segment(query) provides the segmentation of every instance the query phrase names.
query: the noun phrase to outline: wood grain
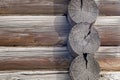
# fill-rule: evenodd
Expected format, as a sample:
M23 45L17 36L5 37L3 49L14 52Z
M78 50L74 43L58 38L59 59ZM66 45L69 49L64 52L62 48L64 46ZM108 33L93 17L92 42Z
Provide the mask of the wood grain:
M72 22L77 23L85 22L90 23L90 24L96 21L96 19L99 14L99 10L97 5L94 0L72 0L69 2L68 9L68 13L67 17L68 15L70 19L67 20L73 20L70 22L74 21Z
M64 16L0 16L0 46L65 46L66 44L67 37L71 27L67 21L66 17ZM101 39L102 45L112 45L112 46L116 45L120 45L120 21L120 16L105 16L107 17L102 16L100 18L99 16L94 26L98 31L100 35Z
M49 15L47 14L52 15L63 15L67 13L67 7L70 0L23 0L25 1L17 0L0 0L0 14L3 15L11 14L20 15L28 14L31 15L31 14L34 15ZM120 1L118 0L95 0L98 5L98 6L100 10L100 14L103 15L112 16L110 15L119 16L120 14L120 8L119 10L120 5Z
M87 54L85 58L85 56L80 56L82 55L77 56L72 62L70 66L70 71L69 72L71 79L72 80L80 80L78 79L83 80L99 80L100 77L99 72L100 74L100 69L99 65L95 59L94 59L93 55L89 54Z
M40 79L45 80L70 80L70 78L68 74L68 71L1 71L0 74L0 79L3 80L42 80ZM101 72L101 76L100 80L119 80L120 76L119 77L120 73L120 72Z
M68 70L70 64L73 59L73 57L71 55L68 51L66 47L0 47L0 70ZM100 47L100 48L95 55L95 57L99 63L102 70L119 71L120 69L120 47L116 47L112 46L114 47Z
M83 53L87 53L94 54L94 51L95 53L98 49L100 45L101 41L98 33L96 29L89 24L81 23L80 24L76 24L75 27L74 25L69 34L68 40L67 44L68 42L68 48L72 49L69 51L73 51L71 53L75 54L81 56L79 55L83 55Z

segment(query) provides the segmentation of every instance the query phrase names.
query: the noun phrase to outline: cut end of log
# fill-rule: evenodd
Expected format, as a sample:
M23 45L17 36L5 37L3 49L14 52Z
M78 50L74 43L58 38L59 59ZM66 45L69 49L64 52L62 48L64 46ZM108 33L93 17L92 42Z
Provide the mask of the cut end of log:
M71 19L76 23L84 22L93 23L96 19L99 13L99 10L94 0L71 0L70 4L68 6L68 13Z
M86 57L86 60L85 61L85 58L83 56L79 56L75 58L71 64L70 69L70 75L73 80L80 80L78 79L83 80L99 80L100 77L99 72L100 74L100 69L99 65L93 57L93 55L89 54L88 53ZM86 66L86 61L87 60L87 64Z
M72 28L72 29L69 35L68 42L68 46L70 46L72 50L73 51L77 54L80 55L80 53L93 53L94 54L98 49L100 45L100 39L98 33L95 28L92 27L93 28L89 28L91 27L89 24L81 23L76 25Z

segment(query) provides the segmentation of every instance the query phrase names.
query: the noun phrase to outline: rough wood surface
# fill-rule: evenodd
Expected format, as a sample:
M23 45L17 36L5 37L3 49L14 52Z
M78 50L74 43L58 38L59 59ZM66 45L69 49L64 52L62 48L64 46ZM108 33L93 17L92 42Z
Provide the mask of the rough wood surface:
M0 16L0 45L3 46L62 46L66 45L66 38L68 35L70 28L65 16ZM101 38L102 45L112 45L112 46L116 45L120 45L120 21L120 16L105 16L107 17L102 16L100 17L98 17L97 21L94 26L96 26L95 27L99 33Z
M70 54L66 48L67 47L0 47L0 70L30 70L37 69L44 70L42 69L49 70L68 70L70 64L73 59L73 58ZM101 47L95 55L95 57L99 63L102 70L120 70L120 47L116 47L112 46L114 47Z
M69 48L73 50L71 51L77 54L80 55L84 53L89 53L94 54L98 49L100 45L100 40L97 30L89 24L81 23L80 24L76 24L75 27L74 25L69 34L69 36L68 41L69 45L67 45L71 47Z
M68 16L71 16L69 18L76 23L84 22L91 23L95 22L97 17L99 13L98 7L97 6L94 0L72 0L69 2L68 9Z
M35 14L48 15L48 14L51 15L62 15L67 13L67 7L70 0L23 0L25 1L17 0L0 0L0 13L1 15L12 14L19 14L23 15L24 14L30 14L28 15L33 14L31 15ZM117 16L120 15L120 8L119 10L120 5L120 1L118 0L95 0L98 5L100 10L100 14L103 15L109 15L107 16L111 15L109 16L113 15Z
M89 54L86 56L86 58L83 56L77 56L72 62L70 68L70 76L72 80L80 80L78 79L83 80L99 80L100 77L99 72L100 74L100 69L99 65L95 59L94 59L93 55Z
M0 74L0 80L70 80L70 78L68 74L68 71L1 71ZM119 80L120 78L120 72L101 72L101 76L100 80Z
M101 44L100 38L98 33L96 29L93 26L93 25L97 19L97 18L99 14L99 10L97 5L94 0L71 0L68 6L68 20L72 27L69 33L68 40L67 39L68 47L68 48L69 52L72 54L76 53L79 56L76 56L73 60L70 65L69 71L70 77L73 80L99 80L100 76L100 68L99 64L94 57L94 52L95 54ZM72 50L69 50L69 49L73 49ZM73 51L71 52L69 51ZM70 21L71 20L73 21Z

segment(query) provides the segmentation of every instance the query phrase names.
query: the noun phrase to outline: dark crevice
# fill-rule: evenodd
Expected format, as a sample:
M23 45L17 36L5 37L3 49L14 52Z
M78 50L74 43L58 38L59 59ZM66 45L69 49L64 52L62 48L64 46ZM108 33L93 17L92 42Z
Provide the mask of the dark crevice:
M92 24L90 24L89 30L88 34L83 38L86 39L89 34L90 36Z
M90 35L91 31L92 25L91 23L89 27L89 31L87 35L87 36Z
M92 30L90 30L87 35L87 36L90 35L91 31Z
M83 6L83 0L81 0L81 10Z
M83 53L84 58L86 62L86 70L87 68L88 61L87 58L88 53Z
M87 35L85 35L84 39L86 39L89 34L90 36L91 31L90 29Z
M90 24L89 29L91 29L93 24Z

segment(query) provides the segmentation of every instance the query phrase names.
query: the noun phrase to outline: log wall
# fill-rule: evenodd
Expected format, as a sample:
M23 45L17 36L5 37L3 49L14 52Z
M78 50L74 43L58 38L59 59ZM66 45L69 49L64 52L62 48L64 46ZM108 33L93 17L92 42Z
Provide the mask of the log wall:
M39 80L43 79L48 80L70 80L69 76L68 75L68 69L70 64L74 57L69 53L66 47L66 43L68 34L71 28L70 24L68 23L66 15L67 13L67 7L70 0L17 0L0 0L0 80ZM101 40L101 46L94 57L96 58L99 63L102 70L101 75L101 79L99 80L119 80L120 78L120 63L120 10L120 1L118 0L95 0L98 6L100 11L100 15L94 25L95 29L96 28L99 33ZM109 72L104 72L104 71L108 71Z
M72 55L69 53L66 47L1 47L0 50L0 70L31 70L49 70L68 70L69 66L69 65L73 59ZM116 47L112 46L114 47L100 47L100 48L96 54L95 57L98 61L102 70L107 71L119 71L120 69L120 63L119 65L120 57L120 47Z
M69 32L71 28L71 27L67 21L65 16L0 16L0 46L65 46L66 44L67 37ZM120 34L119 36L120 29L120 25L119 20L120 22L120 17L112 16L111 17L107 16L99 16L94 26L98 31L100 35L101 39L102 46L116 46L120 45Z
M3 80L42 80L40 79L47 80L70 80L70 78L67 71L4 71L0 72L0 79ZM100 80L119 80L120 76L119 77L120 73L120 72L101 72L101 75Z
M22 15L26 14L33 15L66 15L67 11L67 7L70 0L23 0L25 1L17 0L0 0L0 14L3 15L15 15L13 14ZM120 5L120 1L118 0L95 0L98 5L100 11L100 15L114 16L118 16L120 15L120 11L119 7Z

